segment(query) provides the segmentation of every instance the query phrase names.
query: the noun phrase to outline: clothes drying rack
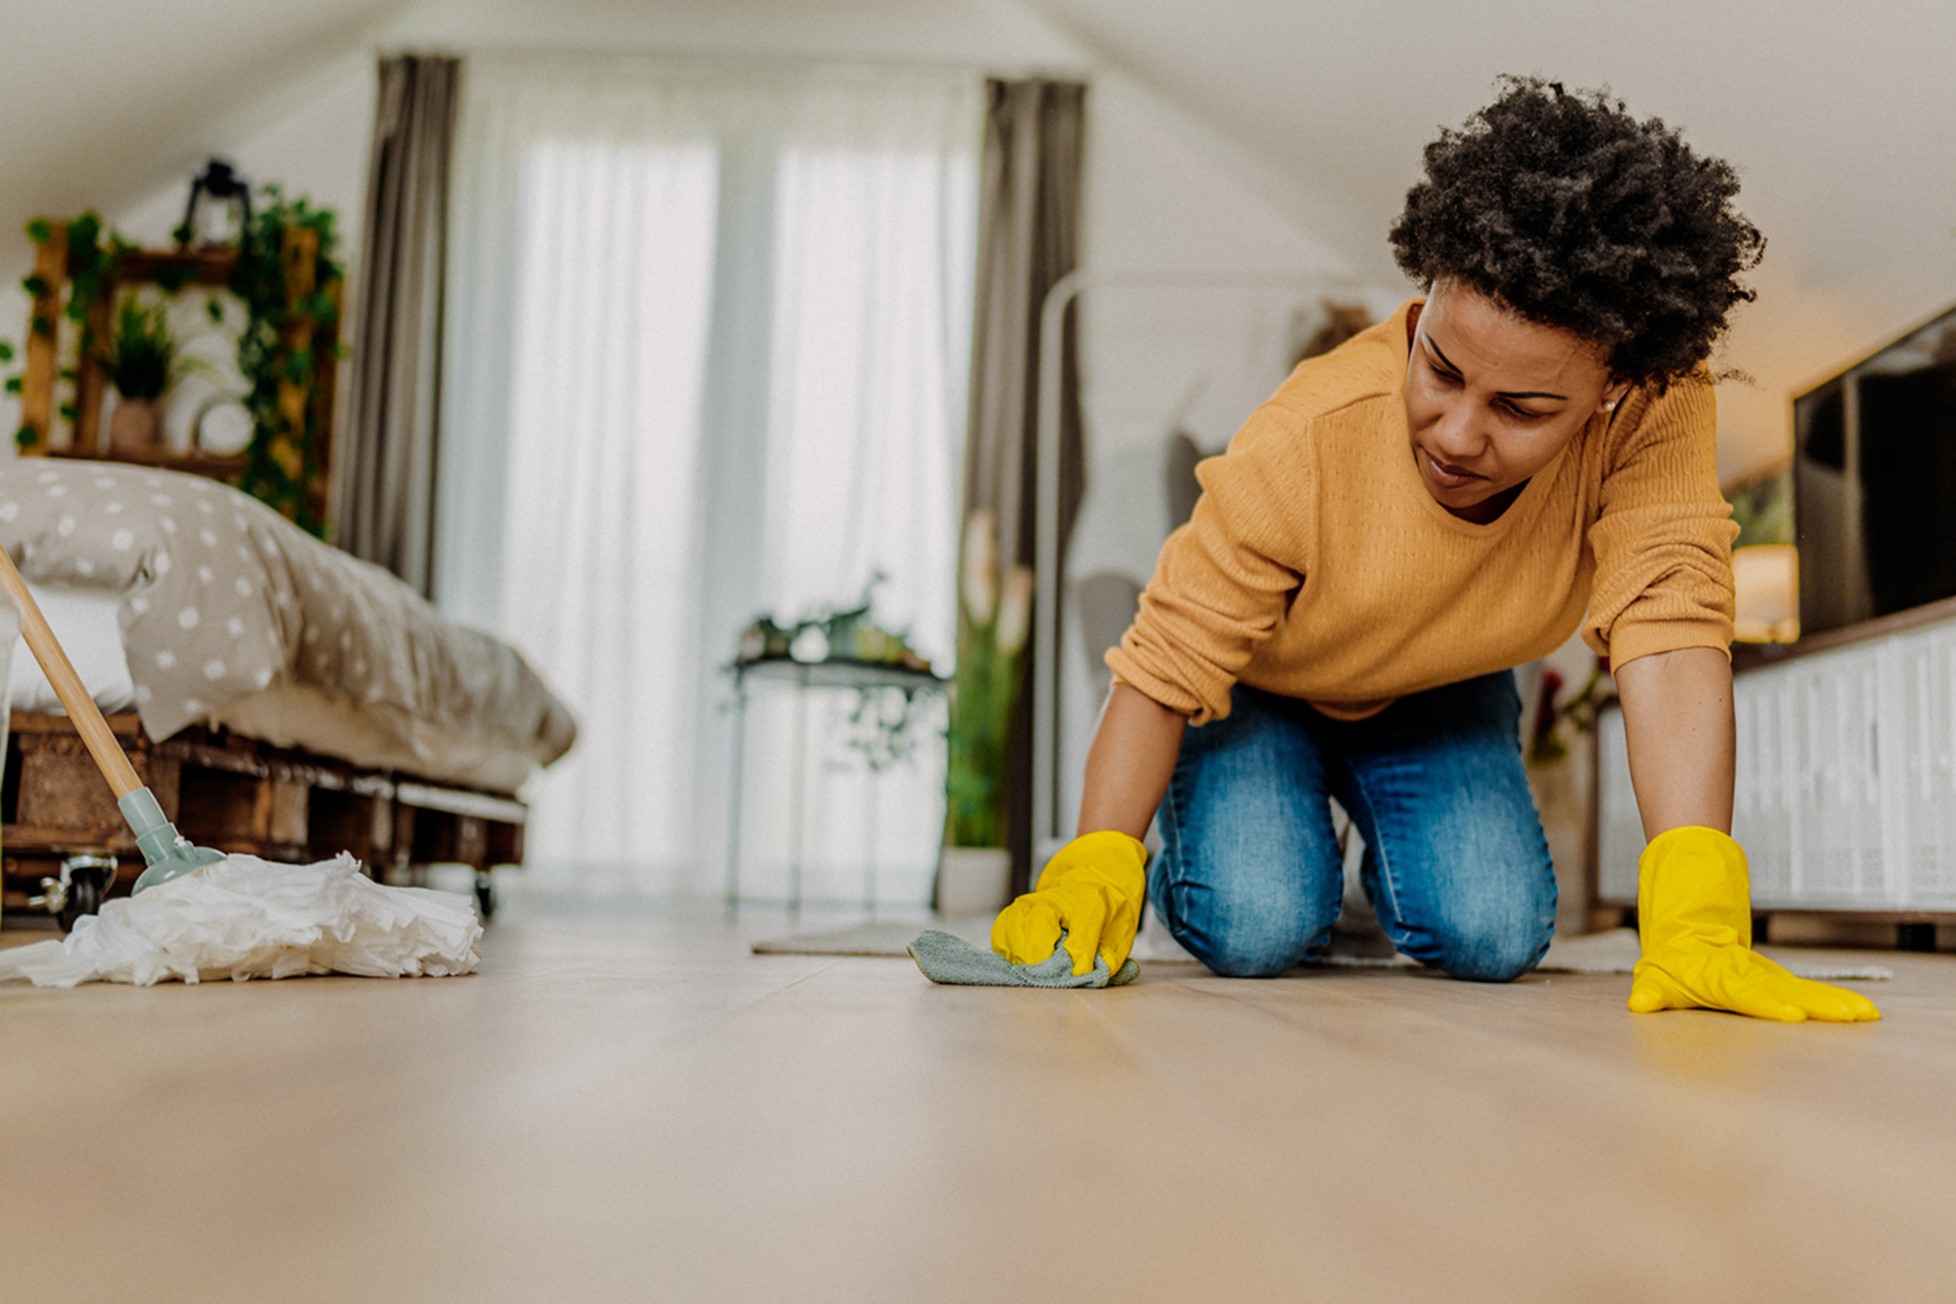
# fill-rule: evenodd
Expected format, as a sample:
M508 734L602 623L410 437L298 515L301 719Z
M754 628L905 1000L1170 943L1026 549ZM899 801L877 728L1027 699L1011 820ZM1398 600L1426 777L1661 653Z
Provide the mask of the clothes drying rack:
M1059 594L1063 565L1059 525L1060 429L1062 416L1060 375L1066 359L1065 315L1090 293L1117 289L1210 291L1227 290L1292 291L1301 301L1368 294L1368 287L1350 276L1304 275L1297 272L1183 273L1096 271L1080 268L1057 281L1042 302L1036 382L1037 414L1035 429L1036 494L1034 528L1035 611L1031 649L1033 667L1032 746L1033 758L1032 847L1035 863L1041 864L1071 837L1059 824L1058 761L1062 724L1059 712L1059 670L1062 647Z

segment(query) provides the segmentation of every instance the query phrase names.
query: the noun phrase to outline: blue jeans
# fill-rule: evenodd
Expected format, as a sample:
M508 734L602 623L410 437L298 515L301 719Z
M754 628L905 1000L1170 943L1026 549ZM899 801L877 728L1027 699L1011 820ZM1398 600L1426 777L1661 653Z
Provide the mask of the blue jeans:
M1506 982L1532 969L1546 951L1553 931L1557 894L1552 861L1527 781L1518 738L1519 701L1511 672L1501 672L1403 698L1370 719L1336 722L1301 701L1236 686L1229 717L1189 731L1158 818L1163 848L1150 870L1149 895L1159 918L1180 943L1219 976L1271 976L1325 953L1343 898L1342 860L1327 800L1334 796L1351 816L1366 845L1360 879L1390 941L1403 954L1458 978Z

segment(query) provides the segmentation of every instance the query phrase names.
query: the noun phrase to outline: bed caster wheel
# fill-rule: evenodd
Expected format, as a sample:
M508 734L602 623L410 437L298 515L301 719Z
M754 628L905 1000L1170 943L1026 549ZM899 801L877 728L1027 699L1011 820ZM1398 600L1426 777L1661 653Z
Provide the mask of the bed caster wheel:
M478 872L475 877L474 893L480 917L486 921L493 918L498 904L497 894L491 875L486 872Z
M97 913L114 880L117 862L113 857L82 855L70 857L63 861L59 877L41 880L42 895L32 898L29 903L54 915L64 931L72 931L79 918Z

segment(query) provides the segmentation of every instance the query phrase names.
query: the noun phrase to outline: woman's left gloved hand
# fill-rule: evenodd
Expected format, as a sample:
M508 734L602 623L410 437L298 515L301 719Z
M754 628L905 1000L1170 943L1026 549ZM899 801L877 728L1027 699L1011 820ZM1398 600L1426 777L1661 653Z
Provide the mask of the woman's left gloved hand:
M1635 967L1628 1006L1635 1013L1703 1007L1792 1023L1811 1019L1836 1022L1879 1020L1879 1010L1859 993L1799 977L1751 949L1751 909L1746 855L1737 841L1710 827L1684 826L1666 831L1650 842L1639 860L1639 929L1643 957Z

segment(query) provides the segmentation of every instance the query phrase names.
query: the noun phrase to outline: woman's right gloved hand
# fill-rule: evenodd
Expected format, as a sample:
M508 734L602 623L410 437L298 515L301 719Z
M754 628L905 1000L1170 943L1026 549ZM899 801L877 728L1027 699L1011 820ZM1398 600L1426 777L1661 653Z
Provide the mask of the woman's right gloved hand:
M1878 1007L1858 992L1798 977L1750 948L1752 925L1747 857L1741 845L1720 829L1681 825L1651 840L1640 858L1638 922L1643 958L1636 964L1627 1008L1636 1013L1702 1007L1779 1021L1860 1022L1880 1019Z
M1066 845L1046 864L1032 892L1019 896L998 915L991 932L992 949L1012 964L1038 964L1051 958L1063 932L1076 976L1092 972L1096 953L1105 957L1110 972L1118 972L1132 949L1145 896L1146 849L1141 842L1122 832L1108 830L1084 834Z

